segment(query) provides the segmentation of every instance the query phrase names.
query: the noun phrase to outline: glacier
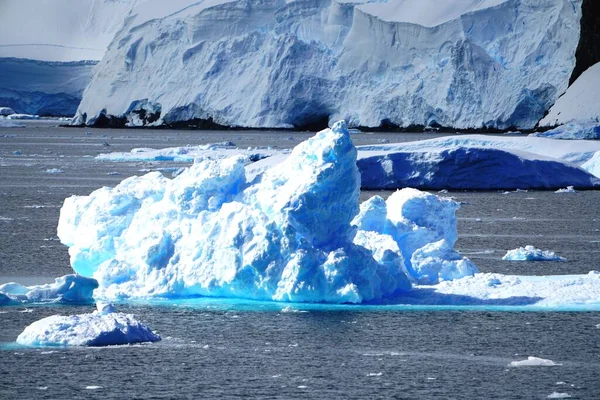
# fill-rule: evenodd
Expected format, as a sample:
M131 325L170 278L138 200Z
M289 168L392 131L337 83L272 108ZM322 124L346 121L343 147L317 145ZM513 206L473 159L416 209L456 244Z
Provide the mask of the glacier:
M566 125L571 123L587 125L591 124L600 125L600 62L592 66L585 71L577 79L556 102L549 111L547 115L540 121L539 125L543 127L550 127L558 125Z
M475 265L452 250L457 237L455 213L457 202L413 189L398 190L385 201L377 196L358 207L360 177L356 163L356 151L344 122L340 121L296 147L285 161L248 180L245 169L246 159L240 156L219 160L201 159L171 180L156 172L126 179L114 188L102 188L86 196L66 198L60 213L58 236L69 248L72 267L77 273L97 279L99 284L93 296L100 299L171 298L201 296L301 302L355 303L380 301L409 291L414 282L436 282L471 275L477 271Z
M34 347L67 346L108 346L160 341L162 338L145 325L141 323L131 314L117 313L109 306L99 303L98 310L93 313L68 316L55 315L41 319L26 327L24 331L17 337L17 344Z
M443 6L433 0L345 1L296 0L292 1L225 0L164 2L149 0L133 8L108 47L105 56L95 68L73 123L92 125L170 125L178 122L200 120L226 126L296 128L319 125L345 118L350 126L378 127L443 126L462 128L532 129L566 89L575 64L575 52L580 32L581 0L478 0L445 1Z
M94 304L93 291L98 287L98 283L95 279L75 274L71 274L56 278L54 283L41 285L28 286L24 286L18 283L11 282L0 285L0 305L14 305L30 303L42 303L47 302L69 304Z
M527 246L518 248L513 250L509 250L503 257L502 260L509 261L562 261L560 262L568 261L564 258L559 256L553 252L548 250L544 251L534 247L534 246L527 245Z

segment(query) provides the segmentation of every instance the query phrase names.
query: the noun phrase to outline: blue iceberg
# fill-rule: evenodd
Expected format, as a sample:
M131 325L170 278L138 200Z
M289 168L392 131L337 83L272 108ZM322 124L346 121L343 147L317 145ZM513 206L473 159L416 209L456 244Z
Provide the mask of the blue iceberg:
M58 229L59 239L69 247L72 267L77 273L97 279L100 284L94 295L102 299L172 298L204 296L299 302L363 303L393 298L409 291L418 282L437 282L473 274L477 268L452 250L456 237L456 202L412 189L405 189L394 194L386 201L376 197L359 207L360 175L356 164L357 153L343 120L297 146L287 159L249 179L246 174L244 156L220 160L202 159L171 180L156 172L126 179L114 188L102 188L86 196L76 196L66 199L62 208Z
M94 304L93 291L98 287L98 283L95 279L75 274L71 274L56 278L54 283L42 285L30 286L24 286L20 284L12 282L0 285L0 305L12 305L26 303L39 303L46 302L76 304Z

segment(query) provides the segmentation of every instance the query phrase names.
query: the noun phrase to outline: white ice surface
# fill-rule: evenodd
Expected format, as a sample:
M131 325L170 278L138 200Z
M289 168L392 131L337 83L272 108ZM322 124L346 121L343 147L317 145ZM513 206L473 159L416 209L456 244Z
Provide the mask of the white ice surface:
M597 125L600 125L600 63L597 63L584 72L568 89L565 94L558 99L555 104L550 110L547 116L540 121L540 126L550 126L566 124L572 122L577 122L582 123L591 121L595 121Z
M375 127L388 122L404 127L414 124L460 127L532 128L565 90L574 65L580 27L581 0L447 0L440 2L417 0L385 0L376 2L320 1L316 0L253 2L234 0L164 2L152 0L136 8L116 35L95 72L79 108L75 122L93 124L101 114L124 116L131 121L139 110L161 110L160 120L143 124L212 118L216 123L229 126L268 127L301 126L329 118L330 122L345 118L350 125Z
M104 307L102 310L89 314L66 316L56 315L44 318L29 325L17 338L17 343L22 345L35 347L58 346L107 346L161 341L160 336L151 331L148 327L141 323L131 314L115 313Z

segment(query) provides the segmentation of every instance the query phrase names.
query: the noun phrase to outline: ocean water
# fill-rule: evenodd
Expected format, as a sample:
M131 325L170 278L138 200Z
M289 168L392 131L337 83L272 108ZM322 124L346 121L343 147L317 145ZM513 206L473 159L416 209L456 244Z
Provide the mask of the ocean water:
M163 341L155 344L84 349L31 349L17 346L14 341L25 326L48 315L92 312L93 306L0 307L0 399L143 398L294 398L345 399L349 398L446 399L542 399L555 392L581 399L600 399L600 312L523 312L477 308L383 307L296 305L216 299L197 299L180 302L118 305L119 310L132 313L162 335ZM288 148L309 137L310 133L229 131L221 132L182 131L106 130L55 127L52 122L31 122L23 129L0 129L0 282L17 281L27 284L44 283L70 272L67 249L56 238L56 226L62 199L74 194L86 194L104 185L114 185L126 177L152 169L183 166L175 163L114 163L94 161L93 156L110 151L128 151L135 147L165 147L231 141L242 147L268 146ZM442 195L460 200L458 249L476 263L481 271L529 275L584 273L600 267L600 217L596 211L600 192L557 194L549 192L521 192L505 194L498 192L453 192ZM569 261L565 263L517 263L500 261L506 250L529 244L555 251ZM430 138L432 134L359 134L352 137L357 144ZM530 356L550 359L561 365L550 367L511 367L510 363ZM387 197L391 192L362 192L362 199L378 194ZM48 173L52 169L60 169L62 173Z

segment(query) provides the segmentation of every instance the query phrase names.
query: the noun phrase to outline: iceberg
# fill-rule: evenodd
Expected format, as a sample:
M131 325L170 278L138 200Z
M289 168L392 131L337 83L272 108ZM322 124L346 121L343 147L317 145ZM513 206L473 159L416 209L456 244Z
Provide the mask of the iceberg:
M562 188L555 191L555 193L577 193L573 186L567 186L566 188Z
M201 296L301 302L357 303L382 301L409 291L414 281L436 282L470 275L478 270L452 250L457 237L455 211L458 207L457 202L413 189L398 191L385 201L377 196L359 207L358 201L360 176L356 164L357 153L345 124L342 120L297 146L283 162L247 180L244 156L218 160L202 159L170 180L156 172L126 179L114 188L102 188L86 196L73 196L64 201L58 227L58 236L69 248L72 267L77 273L97 279L99 284L94 296L101 299L171 298Z
M600 143L587 141L558 142L552 139L528 137L496 137L481 135L460 135L406 143L359 146L358 166L361 173L361 188L366 189L393 189L407 186L435 190L501 190L528 189L556 189L572 186L579 188L594 188L600 186L600 170L596 176L592 167L588 169L584 165L593 155L595 151L600 151Z
M594 175L598 177L600 177L600 151L596 151L586 162L581 165L581 168Z
M38 347L59 346L108 346L161 341L160 335L155 334L150 328L139 322L132 314L115 313L112 308L101 303L95 313L67 316L56 315L44 318L29 325L17 338L17 343L26 346Z
M15 114L15 112L12 108L8 107L0 107L0 116L9 116L7 115Z
M184 0L172 2L148 0L134 8L108 47L104 57L95 68L73 123L92 125L169 125L183 121L203 121L226 126L298 128L323 125L344 118L352 127L429 126L467 128L532 129L567 88L575 63L575 54L580 34L581 0L445 0L441 6L438 0L276 1L217 0L205 1Z
M511 366L516 367L542 366L553 366L562 365L557 363L556 363L552 360L529 356L526 360L518 361L514 361L510 363Z
M551 251L543 251L534 247L534 246L527 245L527 246L508 251L505 256L503 256L502 260L507 261L560 261L564 262L566 259L557 255Z
M583 123L576 123L572 122L547 131L530 134L530 136L539 137L543 137L566 140L600 140L600 121L596 120ZM600 114L596 117L600 118Z
M25 286L13 282L0 285L0 305L10 305L26 303L33 303L46 302L76 304L87 304L94 303L93 296L93 291L99 286L95 279L78 275L72 274L57 278L54 283L50 284L31 286Z

